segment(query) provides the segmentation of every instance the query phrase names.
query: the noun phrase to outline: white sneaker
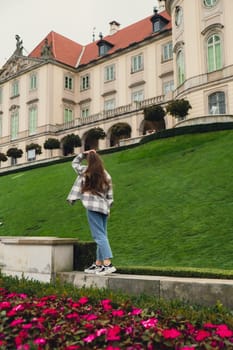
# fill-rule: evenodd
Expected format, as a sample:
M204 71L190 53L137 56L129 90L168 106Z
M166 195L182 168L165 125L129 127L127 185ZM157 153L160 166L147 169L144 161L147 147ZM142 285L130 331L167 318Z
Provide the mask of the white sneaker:
M84 270L85 273L94 274L101 269L102 269L102 266L99 266L94 263L92 265Z
M110 265L106 266L108 265L103 265L100 269L96 270L96 275L104 275L113 273L117 270L116 269L111 263Z

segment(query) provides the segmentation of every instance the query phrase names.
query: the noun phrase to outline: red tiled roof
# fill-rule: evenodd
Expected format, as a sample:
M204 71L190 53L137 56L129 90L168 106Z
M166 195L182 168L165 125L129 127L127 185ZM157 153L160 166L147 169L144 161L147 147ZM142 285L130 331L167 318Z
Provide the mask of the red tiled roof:
M44 45L46 37L48 40L48 44L51 45L52 43L52 48L53 58L58 61L74 67L75 67L78 60L78 58L81 54L83 47L79 44L53 31L51 31L37 46L29 55L29 57L37 57L35 58L41 57L41 50Z
M47 36L29 55L31 57L41 57L41 50L44 44L45 39L48 38L48 44L52 44L52 49L55 60L66 64L75 67L78 61L80 60L79 65L84 65L99 58L99 49L97 44L99 40L86 45L85 47L63 36L52 31ZM121 49L126 48L134 43L138 43L149 37L155 36L159 33L153 33L151 18L154 16L152 15L135 23L117 31L116 33L103 37L103 40L109 43L113 46L108 52L109 55ZM165 11L158 14L169 22L163 27L163 31L171 29L171 23L169 14Z
M153 33L152 29L152 25L151 18L154 16L148 16L148 17L124 28L117 31L115 34L106 36L102 39L113 45L112 49L108 50L108 54L115 52L120 49L127 48L129 45L143 41L145 38L155 36L159 33ZM97 45L98 41L90 44L85 47L85 50L80 62L80 65L85 64L89 62L98 58L99 57L98 53L98 47ZM166 11L162 11L164 12L158 14L168 20L168 24L162 29L165 30L171 29L171 24L170 17Z

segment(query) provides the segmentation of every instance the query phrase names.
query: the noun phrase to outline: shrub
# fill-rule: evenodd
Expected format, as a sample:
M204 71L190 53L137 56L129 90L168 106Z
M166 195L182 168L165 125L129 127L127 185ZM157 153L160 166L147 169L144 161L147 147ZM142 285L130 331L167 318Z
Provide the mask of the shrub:
M23 151L21 149L15 148L10 148L9 150L8 148L7 155L8 157L15 158L21 158L23 154Z
M35 150L35 153L39 155L40 154L42 153L41 148L42 147L38 144L32 143L28 145L26 145L26 152L28 152L30 150Z
M144 116L145 120L154 122L163 120L166 113L162 106L158 105L152 105L154 106L146 107L144 110Z
M3 162L7 161L8 158L7 157L5 154L0 152L0 162L3 161Z
M74 134L68 134L67 136L63 137L61 141L62 141L63 153L66 157L69 154L73 154L74 152L74 148L76 147L80 147L81 145L81 140L79 136Z
M174 100L169 103L166 107L167 114L168 113L170 113L174 117L183 119L188 113L189 109L193 108L192 107L189 102L190 101L183 99L179 99L181 100Z

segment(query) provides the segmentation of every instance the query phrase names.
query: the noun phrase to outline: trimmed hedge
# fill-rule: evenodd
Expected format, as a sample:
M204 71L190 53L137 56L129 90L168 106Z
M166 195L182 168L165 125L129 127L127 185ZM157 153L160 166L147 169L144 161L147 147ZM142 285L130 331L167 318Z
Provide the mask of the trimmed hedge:
M211 132L216 131L231 130L233 129L233 122L227 122L225 123L219 123L201 124L188 126L180 127L159 131L153 134L148 135L141 139L140 144L142 144L158 139L171 137L183 135L188 134L200 133Z
M215 279L233 279L233 270L209 269L200 268L184 267L161 267L139 266L125 267L121 266L117 266L117 271L118 273L138 275L168 276L177 277L206 278Z
M74 267L73 265L74 270L78 271L82 271L89 266L95 261L96 251L96 243L94 242L83 242L81 241L76 244L74 244Z

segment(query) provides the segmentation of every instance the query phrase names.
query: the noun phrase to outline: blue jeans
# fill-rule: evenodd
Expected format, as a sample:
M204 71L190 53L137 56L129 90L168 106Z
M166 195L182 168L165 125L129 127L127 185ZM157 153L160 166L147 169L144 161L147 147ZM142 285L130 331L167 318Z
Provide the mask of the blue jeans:
M102 261L109 258L110 260L113 256L112 255L112 251L109 242L107 232L107 220L108 216L99 212L88 210L87 211L87 216L92 236L97 245L96 256L96 260L98 260Z

